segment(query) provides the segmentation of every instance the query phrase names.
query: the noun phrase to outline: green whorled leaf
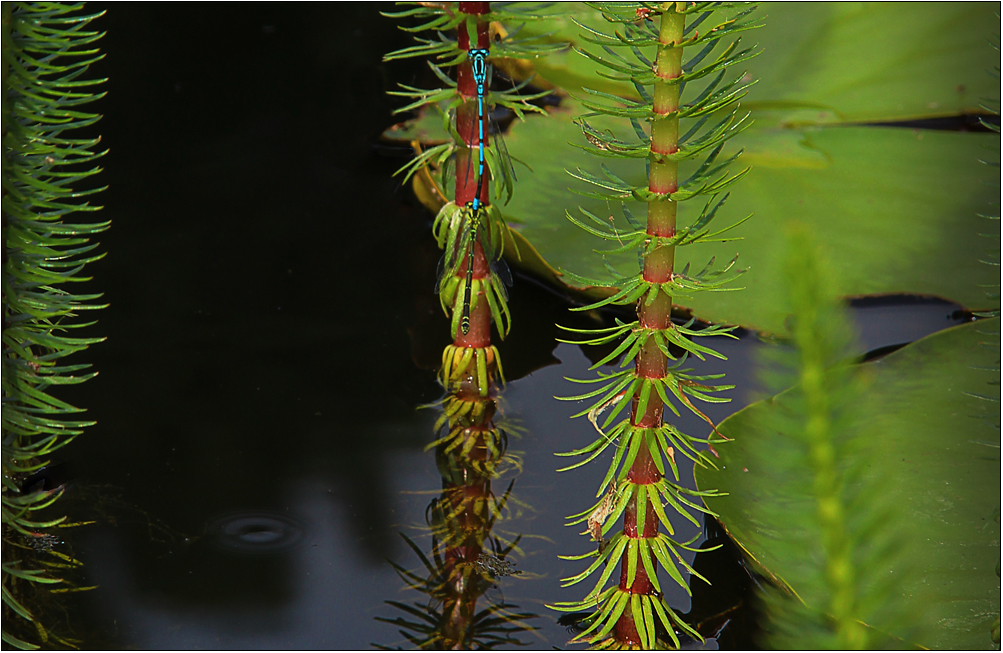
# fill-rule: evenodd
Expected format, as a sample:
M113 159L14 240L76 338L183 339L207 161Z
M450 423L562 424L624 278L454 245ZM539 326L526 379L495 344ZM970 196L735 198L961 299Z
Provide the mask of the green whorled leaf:
M622 551L623 547L629 544L629 539L621 533L617 533L610 541L606 548L596 556L596 559L583 572L571 577L561 579L562 587L566 587L577 583L586 578L601 567L608 567L616 561L612 556L612 552Z
M24 514L35 511L41 510L51 505L63 494L64 488L61 486L52 490L36 491L23 496L13 497L4 497L4 505L12 508L23 510ZM56 523L64 521L65 517L57 518ZM21 521L21 526L27 526L27 521Z
M565 602L560 602L546 606L555 610L569 612L575 612L587 609L594 609L597 604L602 605L610 595L616 591L617 587L611 587L596 596L591 595L581 601Z
M680 573L673 559L671 558L665 545L666 536L660 533L657 537L649 540L652 552L663 568L668 572L670 577L682 588L689 594L690 592L689 585Z
M13 429L19 426L28 433L34 430L40 433L75 435L82 432L76 429L92 425L95 422L83 421L69 421L61 419L38 417L32 414L30 408L24 407L19 410L10 410L5 417L9 426Z
M91 423L64 418L80 410L48 393L52 386L80 383L94 374L73 375L87 364L55 365L54 361L102 339L98 338L69 338L65 331L83 326L73 319L77 312L102 307L86 303L101 296L66 292L61 285L88 279L80 274L85 264L100 258L86 238L107 228L109 223L74 224L63 221L70 213L100 210L86 199L104 188L74 189L72 185L101 171L99 166L83 168L105 154L93 150L99 139L69 139L72 130L93 125L101 116L79 109L104 95L89 89L102 81L83 79L88 66L104 56L88 46L102 35L85 27L96 15L81 15L81 5L4 3L4 144L9 153L3 158L4 266L3 304L5 309L3 379L3 469L4 475L3 526L29 536L61 524L65 516L41 521L29 518L32 513L53 504L63 492L57 491L17 495L17 478L46 464L46 457L69 442ZM18 562L4 563L4 603L26 620L35 621L30 613L19 605L11 591L10 575L32 583L54 584L62 581L37 570L23 569ZM18 647L34 647L4 632L4 641ZM41 623L34 622L44 641L51 644ZM47 561L48 570L67 565Z
M397 19L410 18L425 19L424 23L411 27L400 27L404 31L414 33L429 31L439 32L439 40L415 39L421 44L385 55L384 60L439 54L441 59L447 52L458 51L455 39L440 33L467 28L473 40L473 31L476 25L474 21L487 22L523 23L543 20L549 17L547 11L539 11L550 7L544 3L514 3L504 6L494 6L491 12L474 16L456 11L451 7L426 3L411 3L419 6L399 12L382 12L383 16ZM491 45L505 57L536 57L547 53L556 47L535 34L524 33L520 30L519 39L504 34L501 40Z
M629 199L633 194L645 190L643 185L632 185L613 173L611 169L605 163L600 166L603 177L595 175L580 167L567 171L573 178L601 189L607 193L599 193L592 191L575 191L583 196L599 199L605 201L617 201Z
M636 80L643 84L654 82L654 75L651 69L637 62L633 62L618 56L612 57L593 52L589 49L580 48L575 50L578 54L594 62L599 66L612 70L620 74L615 76L604 71L598 72L600 76L618 80Z
M688 519L695 526L700 527L699 521L688 512L683 506L684 504L700 509L692 503L683 499L680 487L663 479L658 486L660 494L665 500L666 504L669 505L681 515Z
M618 589L608 603L613 607L604 615L601 614L597 623L603 623L602 628L598 631L596 635L589 639L590 643L595 644L611 632L616 623L625 610L630 598L631 594ZM582 635L586 635L583 631Z
M403 97L413 100L408 104L394 110L394 114L410 111L417 110L428 104L437 104L454 100L457 92L455 88L435 89L420 89L401 84L402 91L390 91L386 94L393 96Z
M2 588L4 604L11 608L18 615L30 621L33 620L31 613L22 605L17 601L13 595L8 589L6 582ZM9 639L13 640L11 643L21 642L21 640L8 636L5 630L3 633L5 642ZM32 649L37 649L38 646L30 644L23 648Z
M920 602L930 609L923 622L931 626L925 638L914 643L928 648L997 649L989 632L1000 613L1000 580L996 571L1000 557L1000 505L997 491L1000 485L998 367L985 367L986 355L998 358L999 318L959 326L924 338L863 368L871 378L868 402L873 425L852 431L847 437L880 437L881 473L895 481L886 485L887 500L919 535L905 548L907 558L894 560L888 572L862 581L877 584L902 576L903 580L892 584L888 600ZM778 555L787 539L815 542L810 486L804 486L803 462L794 454L777 456L776 432L768 427L773 412L791 411L793 390L750 406L724 421L718 429L736 441L720 448L720 470L696 469L698 486L713 485L728 493L728 498L708 498L705 503L719 515L731 536L748 552L761 570L790 585L816 611L824 599L817 594L821 588L796 584L813 562L795 555ZM977 400L972 394L991 395L995 389L994 402ZM882 623L870 623L880 631Z
M637 25L625 25L625 29L622 33L619 28L614 29L612 25L607 24L606 29L601 30L592 28L587 24L579 22L572 15L571 20L579 30L579 38L583 42L601 46L616 47L621 47L625 46L633 48L648 45L654 45L658 43L657 33L653 30L647 30L647 24L643 22ZM636 19L636 12L632 18Z
M655 81L653 61L654 46L659 42L658 35L648 23L638 21L635 7L627 7L628 13L616 16L604 11L605 15L626 24L623 35L617 30L611 35L592 28L585 22L579 22L572 17L580 32L575 37L576 42L601 45L607 56L598 55L587 48L576 48L577 52L600 66L614 70L618 75L598 70L597 75L611 80L630 81L636 84L649 85ZM707 43L703 49L684 63L682 76L673 79L671 83L683 83L706 76L755 56L751 48L738 53L733 53L738 43L737 39L719 52L715 61L702 68L696 68L700 61L714 49L715 43ZM714 19L715 28L708 27L701 36L695 33L676 47L685 47L730 36L740 31L757 28L761 25L749 21L737 24L733 20L750 13L751 9L740 13L729 20L717 22L716 18L726 12L720 12ZM630 47L636 61L629 59L611 48L624 45ZM583 14L583 18L592 18L587 14ZM642 51L647 51L650 56L645 56Z
M736 40L723 51L714 62L696 70L690 71L684 66L684 74L679 78L682 83L689 83L726 70L734 66L745 62L759 55L759 50L755 48L749 48L736 52L739 42Z

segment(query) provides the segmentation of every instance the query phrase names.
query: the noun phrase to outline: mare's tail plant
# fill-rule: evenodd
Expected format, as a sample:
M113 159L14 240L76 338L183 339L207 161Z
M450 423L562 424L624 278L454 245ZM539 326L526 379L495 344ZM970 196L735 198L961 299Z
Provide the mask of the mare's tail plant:
M796 470L802 503L782 501L760 507L765 516L800 524L796 536L774 539L777 555L787 560L811 559L814 564L801 564L784 580L804 593L824 597L824 618L807 607L800 597L789 589L770 585L760 587L767 614L764 630L767 648L811 650L897 648L888 637L867 625L875 619L886 625L891 618L904 625L925 623L921 614L908 614L908 601L891 599L907 581L908 568L898 567L893 580L887 576L894 560L901 558L913 539L886 490L890 476L878 473L887 457L882 440L888 438L896 425L869 426L866 368L850 364L854 330L838 297L837 284L824 251L816 246L805 227L791 227L783 270L787 297L792 312L790 339L796 349L774 348L764 351L761 377L765 386L776 391L793 386L784 396L784 410L773 411L755 432L772 434L764 443L769 448L758 464L774 464L782 477L784 470ZM851 437L859 427L873 429L868 438Z
M386 16L424 21L406 31L436 33L436 39L416 38L418 45L385 55L384 60L423 56L436 58L428 64L445 86L428 90L401 85L402 91L391 93L411 100L397 112L431 110L441 112L443 128L453 139L422 152L400 170L407 178L420 171L433 171L434 185L444 202L433 224L434 236L444 251L437 290L444 311L451 316L452 345L443 354L442 384L448 388L465 381L474 383L483 397L489 389L488 378L498 366L498 352L491 344L490 330L492 321L502 339L511 327L505 285L493 268L500 263L508 228L492 197L506 201L512 196L515 173L498 133L492 140L489 119L493 105L506 108L522 119L525 111L543 111L528 102L543 95L520 96L524 83L505 91L491 91L491 59L495 57L532 57L553 48L534 39L491 38L491 26L494 21L524 21L535 17L516 7L492 11L487 2L462 2L451 4L414 3L416 7ZM451 79L445 69L456 66L456 80ZM452 198L447 200L452 185Z
M589 310L611 304L635 306L638 320L604 330L576 332L589 335L583 344L602 345L619 342L593 369L619 360L623 370L578 383L598 384L598 388L568 400L594 399L592 406L575 416L587 415L600 436L590 445L563 455L587 457L565 469L582 466L616 444L613 459L596 495L598 503L572 518L571 525L585 523L599 550L566 559L594 559L585 571L563 581L570 586L599 571L598 581L582 600L552 606L566 612L588 611L583 630L576 638L599 648L680 646L678 631L700 639L700 635L664 602L659 567L688 592L682 570L701 579L680 554L693 543L674 540L671 511L698 525L689 509L707 512L701 504L701 493L681 485L675 456L682 454L698 465L714 465L704 450L720 440L711 422L692 402L693 398L711 402L728 401L710 394L733 387L709 383L723 375L696 375L684 366L688 355L725 357L693 340L694 336L729 335L729 327L695 328L693 319L677 326L670 318L674 299L709 290L717 290L738 276L734 260L719 269L710 262L697 273L675 269L676 249L681 246L727 240L720 235L736 225L713 231L709 225L728 197L720 195L748 171L730 174L725 170L741 153L722 158L723 143L750 124L734 105L752 83L728 69L755 56L753 49L739 49L736 34L760 26L747 18L755 7L672 2L657 4L608 3L596 5L615 29L611 35L588 28L582 39L602 48L603 53L579 52L610 71L606 76L632 83L639 99L630 100L590 89L583 103L591 112L578 119L592 153L600 157L645 160L648 183L635 187L602 165L602 177L579 170L571 175L599 189L586 195L621 204L633 231L611 231L609 222L581 208L582 217L567 215L576 225L616 245L600 254L638 254L639 271L625 276L608 265L614 279L586 279L564 272L581 285L614 289L607 298L578 310ZM712 433L701 440L662 420L665 406L678 416L677 401L711 424ZM629 120L630 137L621 138L588 122L595 115ZM676 224L679 203L702 196L709 199L685 224ZM647 207L647 225L640 225L625 203L631 200ZM703 159L690 176L680 180L680 162ZM703 89L684 102L684 90L698 79ZM623 515L623 529L608 539L604 537ZM620 573L613 587L604 587L619 566ZM629 406L628 417L610 426Z
M97 14L81 13L82 4L37 3L4 3L3 8L3 274L2 489L4 643L21 648L38 648L10 632L22 618L33 625L16 630L34 632L43 643L66 642L47 632L21 598L35 586L61 583L50 571L78 563L51 548L60 541L53 529L67 525L64 518L42 518L37 515L60 497L63 488L24 488L25 479L47 464L49 455L76 437L89 422L67 418L82 411L50 394L55 387L83 382L97 373L83 373L88 364L63 362L65 357L103 339L71 337L72 329L89 325L74 319L78 312L100 308L97 295L73 294L67 285L88 279L80 274L87 263L100 259L88 237L106 229L109 223L65 223L69 214L99 210L88 202L90 196L102 189L73 187L100 170L93 162L105 153L97 149L100 138L79 138L74 131L95 124L99 116L84 109L86 105L102 96L91 89L102 80L86 79L87 67L102 57L93 45L102 34L87 29Z

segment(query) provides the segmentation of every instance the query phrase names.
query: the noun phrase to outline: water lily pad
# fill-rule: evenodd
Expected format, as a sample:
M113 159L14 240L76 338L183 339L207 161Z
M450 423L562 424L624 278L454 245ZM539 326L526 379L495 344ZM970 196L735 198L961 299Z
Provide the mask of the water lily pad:
M756 15L765 17L765 26L743 35L743 47L757 43L763 54L746 64L759 80L744 103L764 122L809 124L900 121L980 112L979 103L987 96L997 97L999 84L984 71L997 56L988 43L999 34L998 6L990 3L932 3L909 8L893 3L772 3L761 3ZM549 82L577 93L582 86L636 98L632 85L595 76L597 65L570 49L564 53L533 61L538 73ZM585 31L572 22L572 18L597 30L612 31L595 9L562 7L561 15L544 22L526 24L524 34L549 32L551 40L586 46L579 35Z
M908 601L923 597L928 601L930 634L917 644L934 649L995 649L990 630L1000 614L1000 543L999 318L968 324L934 334L869 365L872 399L881 412L874 417L890 427L882 430L882 472L895 481L887 485L890 501L920 534L907 549L911 552L885 570L885 578L904 578L889 601ZM721 470L697 470L696 479L700 488L717 488L729 493L727 497L708 499L708 506L720 515L729 532L765 572L787 582L816 610L819 588L798 587L792 579L804 576L803 567L820 564L807 555L776 555L783 543L815 527L811 521L792 518L798 512L794 504L811 496L811 485L804 486L804 463L791 470L785 466L796 458L764 457L776 443L777 433L768 427L772 414L792 410L793 389L766 401L754 404L725 420L718 428L736 441L719 447ZM785 501L791 502L787 512L767 509ZM910 566L918 571L911 576L902 572Z
M720 264L740 253L739 265L750 270L736 285L746 287L742 292L704 293L676 301L701 318L775 332L782 330L784 315L777 300L784 225L792 220L807 223L827 249L838 253L834 264L848 295L907 293L939 296L973 308L986 307L985 293L977 284L993 284L995 270L978 262L988 242L978 234L990 226L975 216L993 203L996 192L982 182L992 171L978 162L988 145L999 146L998 135L936 132L896 128L843 127L839 128L751 129L737 138L746 150L732 170L752 165L752 173L739 183L717 220L722 227L755 212L755 216L732 233L743 241L683 247L676 260L702 267L713 255ZM567 211L577 216L579 206L611 221L621 232L630 229L616 205L570 193L588 188L565 171L580 168L598 175L601 162L631 183L642 183L645 168L639 162L596 158L569 144L584 142L580 129L570 121L581 112L571 100L548 118L534 116L512 127L506 139L509 151L533 169L521 176L513 201L503 209L506 217L553 268L588 277L607 276L603 260L594 250L616 247L581 230L566 218ZM609 257L609 262L626 275L637 269L636 255ZM680 204L680 224L693 219L703 207L697 200ZM596 126L624 135L624 126L596 119ZM634 216L644 221L645 206L632 202Z

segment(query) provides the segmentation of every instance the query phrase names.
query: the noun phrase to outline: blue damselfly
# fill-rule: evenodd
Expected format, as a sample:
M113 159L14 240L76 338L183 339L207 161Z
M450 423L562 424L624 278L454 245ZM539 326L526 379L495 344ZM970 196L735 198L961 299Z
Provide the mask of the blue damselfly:
M490 268L506 285L511 285L511 275L506 265L500 258L500 251L493 243L500 234L492 227L489 207L484 200L485 178L490 178L489 169L496 171L509 187L514 176L511 161L499 135L500 130L494 129L494 156L489 160L485 142L493 133L488 127L491 119L486 107L491 70L487 60L490 51L481 47L469 51L470 66L476 89L476 120L470 120L470 132L463 140L472 149L476 138L477 156L476 181L472 198L459 207L456 225L460 229L454 233L450 227L445 253L440 261L436 293L447 286L446 276L457 274L465 252L466 265L460 328L464 335L469 333L474 284L473 274L476 256L476 244L480 242ZM471 180L473 156L467 156L467 173L461 179ZM504 294L504 288L500 288L495 293Z
M471 233L469 244L463 310L461 321L461 330L464 335L468 334L475 249L480 223L483 217L482 213L481 196L483 186L485 162L484 147L484 102L487 84L487 58L490 50L480 48L469 50L468 56L471 60L471 66L476 86L478 115L477 123L478 133L478 175L474 199L466 205ZM485 256L489 255L486 249Z

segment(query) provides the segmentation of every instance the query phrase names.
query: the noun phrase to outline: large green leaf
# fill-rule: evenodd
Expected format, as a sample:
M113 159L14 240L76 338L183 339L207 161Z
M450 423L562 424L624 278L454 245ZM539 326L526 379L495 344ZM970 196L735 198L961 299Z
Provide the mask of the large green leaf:
M760 10L767 14L766 26L748 38L763 46L763 55L749 63L760 81L745 101L749 108L778 110L774 117L786 122L818 123L835 122L890 122L979 112L979 102L989 95L999 96L999 83L985 72L996 56L988 44L1000 34L999 5L987 3L936 3L913 5L887 2L867 3L843 2L798 2L781 4L765 3Z
M984 146L1000 142L994 134L931 132L897 128L845 127L751 130L739 138L747 151L732 168L751 164L753 172L738 184L718 220L721 227L754 212L756 216L731 234L745 240L681 248L678 261L700 267L713 255L720 264L740 253L740 265L750 270L739 282L743 292L704 293L676 301L702 318L776 332L782 329L784 316L777 296L783 225L792 220L808 223L821 242L838 254L835 265L848 295L907 293L942 296L969 307L983 308L987 299L978 284L992 284L995 270L976 260L986 244L977 234L984 226L975 216L994 200L992 189L980 182L988 170L979 162ZM618 230L629 229L617 206L568 192L568 188L586 189L565 171L580 168L598 173L597 159L568 144L581 142L581 131L570 120L579 113L571 102L548 118L533 117L511 129L506 142L511 154L531 166L533 174L522 174L513 202L503 209L508 219L551 266L588 277L607 276L602 259L593 250L613 247L567 221L566 212L579 217L578 206L600 216L614 216ZM641 184L645 170L637 162L605 159L606 166L629 181ZM694 218L703 207L698 198L680 206L681 225ZM628 254L609 260L625 275L637 269L636 256ZM632 202L631 211L643 222L646 207ZM616 124L595 120L603 128Z
M758 44L763 54L747 64L759 81L744 103L755 112L771 110L770 121L810 123L900 121L978 112L981 99L998 95L998 83L984 72L993 54L987 43L999 34L998 5L990 3L932 3L917 6L886 2L872 3L763 2L757 12L766 18L764 27L744 34L743 45ZM582 86L636 98L632 85L597 77L596 64L570 50L534 62L537 72L549 82L576 93ZM549 33L551 39L588 47L579 36L585 31L572 22L572 18L590 27L610 32L610 27L596 10L566 5L554 20L526 25L522 33Z
M896 560L881 576L904 579L889 601L928 601L930 634L917 644L934 649L981 649L994 647L990 631L1000 614L1000 543L999 318L965 325L939 332L865 367L872 374L870 406L878 408L870 425L858 425L850 437L873 437L878 424L883 456L878 464L888 481L889 502L920 536L906 546L907 556ZM708 499L708 506L719 515L732 537L745 549L764 572L786 582L812 607L819 610L819 587L799 587L794 579L806 577L804 569L821 563L804 550L785 548L784 543L798 538L816 541L812 490L805 460L774 454L781 434L769 426L796 408L797 388L740 411L720 424L719 431L736 441L719 447L720 470L697 469L698 487L713 487L729 493L727 497Z

